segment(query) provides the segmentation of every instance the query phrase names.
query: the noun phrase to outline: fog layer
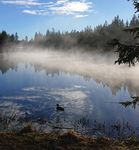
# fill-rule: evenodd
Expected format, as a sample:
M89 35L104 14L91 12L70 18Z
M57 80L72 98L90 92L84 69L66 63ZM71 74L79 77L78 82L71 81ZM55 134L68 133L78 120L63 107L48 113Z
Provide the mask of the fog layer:
M113 89L117 88L118 89L122 87L122 86L128 88L131 92L136 90L136 94L139 94L139 77L139 64L134 67L129 67L126 65L115 65L114 62L116 59L116 55L108 54L86 53L80 54L82 53L68 53L58 52L49 50L47 51L20 52L8 53L1 54L2 59L1 60L1 65L5 64L3 65L13 64L13 67L11 65L11 68L13 68L20 63L23 63L28 65L30 64L34 66L36 70L45 70L48 72L61 72L79 75L83 76L86 80L93 79L97 81L97 82L101 82L106 85L107 85Z

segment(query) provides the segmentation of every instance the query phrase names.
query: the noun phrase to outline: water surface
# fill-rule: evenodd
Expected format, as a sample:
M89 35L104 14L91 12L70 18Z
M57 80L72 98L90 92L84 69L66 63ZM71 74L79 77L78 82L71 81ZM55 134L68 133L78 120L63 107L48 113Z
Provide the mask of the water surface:
M4 111L9 114L12 110L16 111L19 117L23 117L28 114L32 119L43 118L48 120L52 120L57 117L56 104L60 104L65 108L65 112L60 114L59 117L64 118L63 120L69 122L73 122L83 117L87 118L92 122L96 121L100 123L105 124L104 123L110 126L118 122L123 123L128 123L136 128L139 126L139 122L138 118L139 110L138 105L135 109L131 106L126 108L119 104L119 102L129 100L131 99L131 96L139 95L139 84L138 72L139 68L138 66L131 68L124 66L116 66L112 64L102 62L100 63L96 63L92 60L86 60L82 58L78 57L67 57L64 55L53 55L53 53L43 54L40 55L36 54L29 55L29 54L11 54L1 54L0 61L0 109L2 113Z

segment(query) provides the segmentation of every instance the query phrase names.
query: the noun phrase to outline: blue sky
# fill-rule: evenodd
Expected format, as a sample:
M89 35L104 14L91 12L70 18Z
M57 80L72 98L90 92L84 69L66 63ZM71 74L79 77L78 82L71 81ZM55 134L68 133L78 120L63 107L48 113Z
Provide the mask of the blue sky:
M126 0L0 0L0 31L2 30L6 30L7 32L12 33L18 32L19 36L23 38L27 35L30 37L32 37L36 31L39 32L45 33L47 29L51 29L54 28L57 30L64 31L68 30L69 31L73 29L80 30L81 30L88 25L94 27L99 24L104 23L106 19L109 23L114 17L114 16L118 15L125 20L130 20L134 13L134 8L131 2L129 2Z

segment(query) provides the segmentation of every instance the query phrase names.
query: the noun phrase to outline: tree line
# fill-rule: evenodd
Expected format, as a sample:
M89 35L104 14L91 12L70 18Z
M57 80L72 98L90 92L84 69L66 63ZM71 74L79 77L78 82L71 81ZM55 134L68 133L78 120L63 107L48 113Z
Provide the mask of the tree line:
M18 42L18 36L17 32L14 34L9 34L5 31L1 31L3 32L0 32L0 50L5 46L10 45L8 44L13 44Z
M80 31L73 30L70 32L66 32L62 33L59 31L55 31L54 29L50 30L47 30L46 34L45 35L40 33L35 33L34 40L33 38L32 43L46 47L52 47L58 49L68 49L77 47L79 48L83 48L87 50L98 50L100 49L105 51L109 51L113 48L112 47L109 43L112 39L116 38L124 42L125 41L129 43L133 43L135 41L134 40L131 34L128 34L123 31L123 29L131 27L135 27L139 25L139 21L136 15L134 15L130 22L127 21L125 22L118 16L115 17L109 25L107 22L107 21L102 25L100 25L96 26L93 30L91 26L87 26L84 30Z
M111 23L107 23L107 21L106 20L104 24L99 25L94 28L90 26L88 26L84 29L80 31L73 30L69 32L70 31L65 32L55 31L55 29L49 30L47 30L45 34L39 33L36 32L33 38L34 39L28 40L28 39L27 35L24 40L19 40L17 32L16 34L7 34L5 30L0 33L0 48L1 48L5 45L11 44L24 43L25 45L38 46L44 48L48 48L61 49L66 50L74 48L81 48L90 51L99 50L108 51L112 51L112 46L113 45L109 44L112 39L118 39L122 42L131 44L134 43L134 39L132 35L129 33L127 33L123 30L126 28L133 28L139 26L139 20L138 18L135 14L130 21L126 21L126 22L118 16L114 17L114 18Z

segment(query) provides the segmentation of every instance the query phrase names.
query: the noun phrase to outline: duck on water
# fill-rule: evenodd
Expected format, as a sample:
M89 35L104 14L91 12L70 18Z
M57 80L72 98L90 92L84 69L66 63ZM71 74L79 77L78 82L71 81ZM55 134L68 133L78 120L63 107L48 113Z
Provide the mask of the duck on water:
M58 104L56 106L56 110L59 111L64 111L64 108L62 107Z

